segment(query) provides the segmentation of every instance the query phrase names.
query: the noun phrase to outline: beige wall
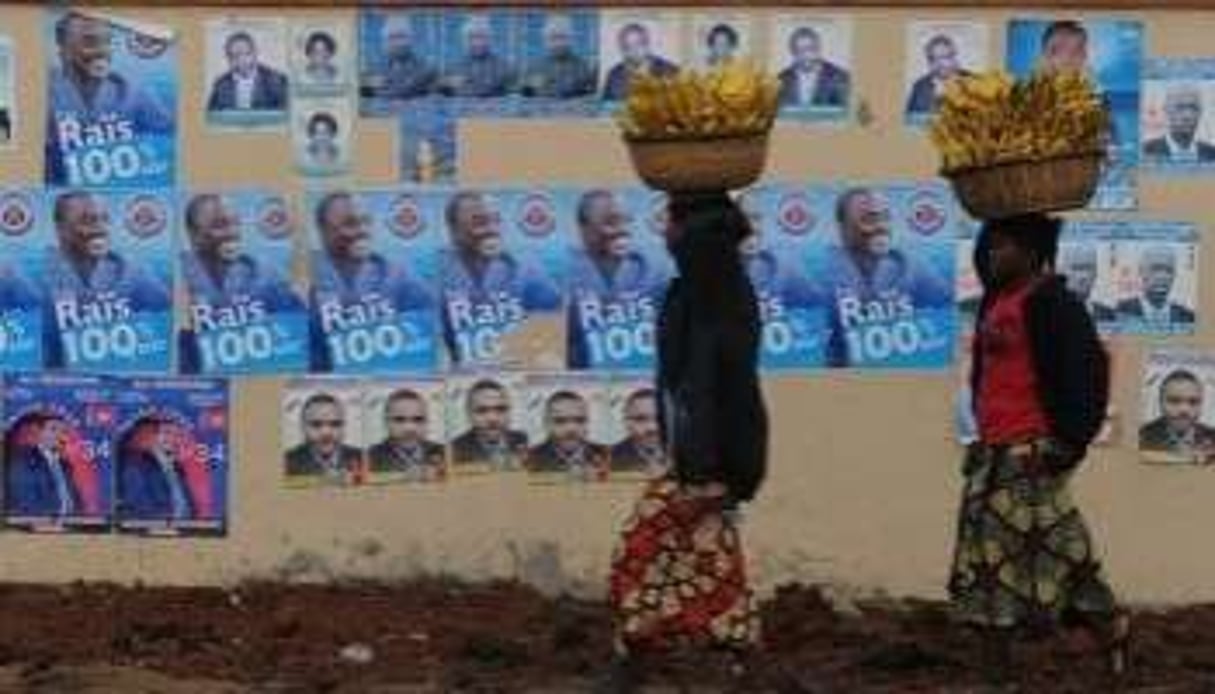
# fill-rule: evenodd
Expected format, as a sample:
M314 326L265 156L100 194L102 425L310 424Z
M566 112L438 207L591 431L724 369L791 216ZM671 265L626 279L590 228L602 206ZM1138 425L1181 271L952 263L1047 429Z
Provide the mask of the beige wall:
M545 587L601 591L615 526L630 506L630 488L535 488L516 480L478 479L429 489L289 490L282 489L277 445L279 381L242 381L236 389L231 534L223 540L156 540L116 537L32 537L16 533L0 534L0 579L62 581L76 578L175 583L215 583L274 573L317 577L352 574L394 577L424 571L452 573L470 579L519 576ZM948 439L954 374L849 373L772 379L767 383L775 443L770 480L749 516L746 533L757 576L764 588L791 581L834 583L864 590L940 597L945 578L958 488L958 452ZM1092 457L1077 486L1116 586L1135 602L1215 600L1215 556L1204 528L1215 523L1215 470L1150 468L1137 464L1127 426L1118 447ZM856 11L857 89L876 117L868 128L783 126L776 135L769 177L781 181L932 177L935 157L924 140L901 126L903 22L916 16L962 16L963 12ZM630 171L609 122L481 123L463 127L462 169L471 183L630 183ZM150 10L138 15L182 30L182 184L186 186L270 185L298 191L301 182L290 173L289 144L285 135L206 134L201 117L202 18L217 10ZM39 182L44 94L40 8L0 5L0 27L15 36L22 80L18 95L22 124L20 148L0 153L0 183ZM1188 219L1206 227L1215 181L1143 179L1142 216ZM1215 12L1201 14L1147 13L1149 54L1202 56L1215 29ZM391 184L396 176L392 122L365 120L356 131L358 184ZM1138 409L1136 379L1146 340L1119 340L1117 352L1118 405L1133 415ZM1004 11L977 12L992 23L993 55L1002 55ZM1176 342L1215 345L1215 323L1206 318L1196 339ZM1215 243L1203 247L1203 273L1215 273ZM1212 308L1209 280L1203 282L1204 309Z

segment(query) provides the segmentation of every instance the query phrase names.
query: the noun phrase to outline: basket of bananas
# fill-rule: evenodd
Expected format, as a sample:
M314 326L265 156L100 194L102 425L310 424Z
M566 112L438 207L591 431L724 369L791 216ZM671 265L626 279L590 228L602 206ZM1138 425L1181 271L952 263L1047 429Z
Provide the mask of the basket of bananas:
M639 75L632 78L626 103L617 117L633 164L640 178L653 188L673 193L733 190L748 187L760 177L767 159L768 137L776 116L779 88L777 81L745 61L735 61L705 73L687 71L671 77Z
M1048 212L1085 207L1094 195L1106 156L1110 128L1108 111L1090 79L1080 72L1038 72L1018 82L1002 71L955 79L946 89L929 133L943 160L942 175L950 180L961 205L976 219L995 219L1035 212Z

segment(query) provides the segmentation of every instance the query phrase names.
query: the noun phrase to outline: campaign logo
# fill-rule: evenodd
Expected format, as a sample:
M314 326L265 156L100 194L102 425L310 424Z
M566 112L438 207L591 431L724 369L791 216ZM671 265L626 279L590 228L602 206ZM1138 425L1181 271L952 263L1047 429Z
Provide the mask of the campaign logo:
M0 196L0 232L10 236L20 236L30 231L36 218L34 208L28 197L20 193L8 193Z
M928 236L940 231L947 221L948 217L944 201L934 192L922 191L915 194L910 201L908 223L913 230L922 235Z
M554 232L556 227L556 217L554 213L552 201L547 194L540 193L533 193L526 196L520 204L517 223L521 230L529 236L536 237L546 236Z
M202 425L204 429L216 431L220 431L225 429L227 425L226 420L226 412L224 408L219 406L215 406L205 410L202 415Z
M396 197L390 205L387 223L390 232L399 237L408 240L416 237L426 229L426 223L419 202L413 195L403 194Z
M164 204L159 198L148 195L138 195L127 204L125 218L126 229L132 234L140 238L147 238L158 234L164 231L168 223L168 213Z
M91 405L86 408L86 419L88 426L96 428L113 426L115 422L115 412L112 405Z
M169 41L136 31L130 31L126 43L127 49L132 55L145 60L153 60L159 58L169 48Z
M813 211L812 205L808 197L801 193L793 193L783 196L779 203L777 212L779 227L784 233L795 236L804 236L813 230L818 221Z
M265 200L258 211L257 224L259 231L265 236L271 239L281 239L291 234L291 217L285 201L282 197L270 197Z

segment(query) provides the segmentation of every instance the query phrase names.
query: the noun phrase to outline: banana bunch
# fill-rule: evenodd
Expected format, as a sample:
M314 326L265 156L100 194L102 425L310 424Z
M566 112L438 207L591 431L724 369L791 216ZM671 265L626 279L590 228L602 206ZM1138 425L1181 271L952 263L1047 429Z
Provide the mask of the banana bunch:
M617 115L617 121L629 139L676 139L755 134L770 130L778 109L779 82L747 61L738 60L707 72L683 71L672 77L658 77L648 74L638 74L631 77L629 93L624 107Z
M1108 138L1109 114L1103 101L1087 74L1071 71L1037 72L1024 80L1016 81L1006 73L997 71L952 80L944 91L929 134L942 157L944 171L992 165L1011 161L1043 159L1104 150Z

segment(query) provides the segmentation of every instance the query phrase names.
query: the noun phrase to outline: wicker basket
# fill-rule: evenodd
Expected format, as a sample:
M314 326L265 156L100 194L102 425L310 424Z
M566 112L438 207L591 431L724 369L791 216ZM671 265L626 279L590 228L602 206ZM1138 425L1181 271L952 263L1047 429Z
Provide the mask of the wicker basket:
M671 193L687 193L743 189L750 186L761 176L766 162L768 147L768 133L764 132L750 135L679 139L625 139L631 159L640 178L651 187Z
M1009 162L989 166L957 170L943 173L951 182L962 207L976 219L999 219L1023 214L1049 212L1082 208L1088 204L1096 190L1105 156L1105 152L1089 152L1048 159Z

